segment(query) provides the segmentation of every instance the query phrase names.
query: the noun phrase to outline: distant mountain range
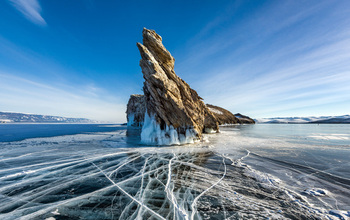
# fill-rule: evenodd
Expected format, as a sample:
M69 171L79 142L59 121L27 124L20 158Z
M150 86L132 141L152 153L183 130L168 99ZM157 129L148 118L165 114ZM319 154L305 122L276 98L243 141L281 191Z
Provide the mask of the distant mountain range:
M282 117L268 118L254 119L256 123L287 123L296 124L315 123L320 123L318 124L325 123L350 123L350 115L344 115L342 116L323 116L317 117L313 116L307 117Z
M6 112L0 112L0 123L96 123L96 121L93 121L89 119L83 118L71 118L56 116L41 115L31 114L18 113Z

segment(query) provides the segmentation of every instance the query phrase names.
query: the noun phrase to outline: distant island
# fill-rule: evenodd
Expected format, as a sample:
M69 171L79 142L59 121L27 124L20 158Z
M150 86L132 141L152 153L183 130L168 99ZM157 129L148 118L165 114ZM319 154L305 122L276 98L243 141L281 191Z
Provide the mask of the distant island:
M18 113L8 112L0 112L0 123L96 123L96 121L84 118L71 118L56 116L41 115L33 114Z
M315 117L317 116L303 117L280 117L268 118L254 119L256 123L263 123L292 124L305 124L309 123L324 124L349 124L350 122L350 115L343 115L341 116L323 116Z

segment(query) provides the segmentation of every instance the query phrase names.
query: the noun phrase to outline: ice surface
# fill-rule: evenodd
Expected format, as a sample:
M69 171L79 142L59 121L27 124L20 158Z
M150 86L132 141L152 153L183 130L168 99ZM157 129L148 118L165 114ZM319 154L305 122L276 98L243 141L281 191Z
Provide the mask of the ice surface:
M350 135L348 134L313 134L309 136L311 138L325 140L350 140Z
M346 220L350 219L350 211L343 211L335 210L331 210L330 209L329 214L335 216L333 217L337 217L337 218L342 220Z
M348 176L350 146L316 145L303 144L270 138L266 139L246 135L253 127L247 126L223 127L220 134L204 136L205 142L195 143L182 146L152 146L140 145L125 135L126 131L109 132L46 138L39 138L16 142L0 143L0 219L226 219L347 219L350 215L350 182Z
M321 189L317 189L318 188L314 189L308 189L303 192L305 194L313 196L324 196L328 194L327 190Z

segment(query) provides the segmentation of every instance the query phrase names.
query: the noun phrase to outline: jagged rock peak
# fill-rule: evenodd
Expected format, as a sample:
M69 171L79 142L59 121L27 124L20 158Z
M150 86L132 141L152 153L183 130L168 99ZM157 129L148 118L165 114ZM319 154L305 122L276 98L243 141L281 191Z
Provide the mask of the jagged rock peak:
M174 64L175 60L171 55L169 51L167 50L166 49L162 43L162 37L157 34L154 30L149 30L145 28L144 28L142 34L143 32L143 45L149 50L160 65L167 65L171 68L174 68Z
M152 30L143 28L143 44L137 43L141 56L140 64L145 81L143 87L146 109L143 127L142 126L141 138L143 142L147 142L159 144L189 143L200 139L203 131L218 131L218 124L216 119L203 102L195 90L191 89L188 84L175 74L174 67L174 59L164 46L162 42L162 38Z

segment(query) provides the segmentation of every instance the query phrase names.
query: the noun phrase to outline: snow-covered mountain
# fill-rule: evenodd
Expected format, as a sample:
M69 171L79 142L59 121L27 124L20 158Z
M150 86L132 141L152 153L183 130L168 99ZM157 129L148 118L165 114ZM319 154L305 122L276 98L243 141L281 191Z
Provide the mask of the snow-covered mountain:
M96 122L85 118L71 118L56 116L41 115L31 114L18 113L6 112L0 112L0 123L94 123Z
M291 123L295 124L300 123L350 123L350 115L345 115L341 116L323 116L315 117L317 116L303 117L283 117L267 118L253 119L258 123Z

